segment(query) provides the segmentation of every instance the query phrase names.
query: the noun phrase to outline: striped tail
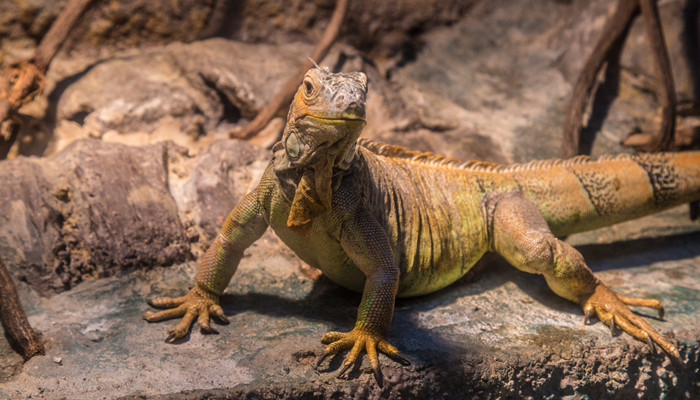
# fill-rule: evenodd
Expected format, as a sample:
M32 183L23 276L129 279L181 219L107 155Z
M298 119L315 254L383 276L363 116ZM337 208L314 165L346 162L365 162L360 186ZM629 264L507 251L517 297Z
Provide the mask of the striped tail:
M564 235L607 226L653 213L678 205L700 200L700 152L693 152L641 154L604 157L594 161L586 158L573 159L552 164L548 171L540 169L536 172L523 169L513 175L522 190L536 202L555 234Z

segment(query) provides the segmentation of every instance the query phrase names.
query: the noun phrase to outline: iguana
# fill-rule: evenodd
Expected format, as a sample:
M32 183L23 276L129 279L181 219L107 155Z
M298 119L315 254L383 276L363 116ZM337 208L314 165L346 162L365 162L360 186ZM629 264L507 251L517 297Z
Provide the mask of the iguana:
M273 156L256 189L244 196L225 221L215 240L201 258L194 287L182 298L156 298L149 303L168 310L143 314L147 322L184 317L169 333L166 342L185 336L196 318L203 331L212 331L210 315L228 323L219 301L245 250L270 227L304 262L319 269L335 283L363 293L354 328L348 332L328 332L320 340L327 345L317 365L328 356L350 349L337 376L342 376L365 350L378 384L383 383L377 351L403 364L409 362L384 338L391 324L395 298L421 295L441 289L462 277L487 251L498 253L519 270L542 274L553 292L582 306L586 322L594 315L613 329L618 327L655 350L654 342L672 357L679 358L677 347L626 306L651 307L663 315L663 307L658 300L626 297L608 288L590 270L579 252L556 236L593 229L646 215L672 206L700 199L700 152L622 155L592 159L582 156L567 160L547 160L509 166L475 161L461 163L455 159L359 139L365 122L366 76L362 73L335 73L316 67L308 71L292 102L282 140L273 147Z

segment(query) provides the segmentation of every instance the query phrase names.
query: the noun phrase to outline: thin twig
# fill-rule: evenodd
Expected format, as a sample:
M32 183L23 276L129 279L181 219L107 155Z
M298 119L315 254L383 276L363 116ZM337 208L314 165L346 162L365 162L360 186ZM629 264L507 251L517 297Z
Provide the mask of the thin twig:
M582 119L589 102L592 91L595 85L597 76L604 63L609 57L617 42L623 40L628 29L638 8L638 0L620 0L617 8L602 30L600 38L596 44L591 55L587 60L574 87L572 96L565 116L563 140L561 150L561 157L566 158L579 154L580 135L582 128Z
M313 65L311 61L306 61L303 65L296 70L284 86L255 117L248 125L241 129L234 129L229 134L230 137L245 139L251 138L257 135L282 108L288 106L308 69ZM329 23L321 38L312 52L311 59L320 62L326 55L337 37L347 10L348 0L338 0L335 7L333 14Z
M0 260L0 320L5 331L12 342L25 360L29 359L36 355L46 353L37 333L33 330L29 323L16 291L16 289L11 276L7 270L1 257Z
M69 1L53 23L49 30L42 39L36 50L34 59L38 66L43 68L44 73L48 68L51 61L59 49L66 39L69 33L79 18L92 0L69 0Z

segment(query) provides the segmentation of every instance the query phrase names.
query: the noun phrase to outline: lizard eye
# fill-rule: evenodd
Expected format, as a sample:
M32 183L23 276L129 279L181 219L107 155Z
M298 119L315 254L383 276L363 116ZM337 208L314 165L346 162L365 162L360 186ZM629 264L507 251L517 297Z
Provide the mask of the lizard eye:
M312 80L308 77L306 78L305 78L303 82L304 90L304 96L308 99L310 99L314 97L315 88Z

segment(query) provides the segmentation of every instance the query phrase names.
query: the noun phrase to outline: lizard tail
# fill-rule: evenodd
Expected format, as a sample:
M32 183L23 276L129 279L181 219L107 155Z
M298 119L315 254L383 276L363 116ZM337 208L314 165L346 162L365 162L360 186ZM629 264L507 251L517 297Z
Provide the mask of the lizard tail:
M700 201L700 152L690 151L675 153L644 153L601 158L594 161L562 163L552 167L545 175L548 179L544 182L534 174L524 170L520 177L515 176L521 187L535 202L543 213L554 233L562 235L593 229L640 217L675 206Z

